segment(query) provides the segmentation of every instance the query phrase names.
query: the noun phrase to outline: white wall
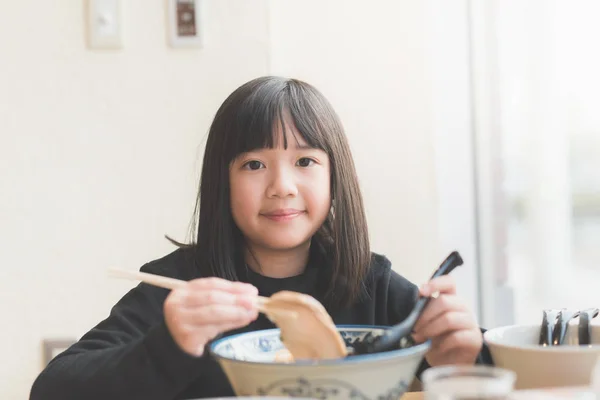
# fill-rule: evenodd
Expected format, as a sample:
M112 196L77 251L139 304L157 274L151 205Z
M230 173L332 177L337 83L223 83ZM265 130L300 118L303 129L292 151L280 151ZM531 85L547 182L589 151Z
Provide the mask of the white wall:
M36 2L24 1L0 3L0 297L0 311L6 319L1 334L0 399L25 399L33 379L41 368L41 338L60 336L78 337L101 319L131 284L105 279L107 266L134 268L171 250L162 234L184 237L193 204L204 137L214 112L227 94L242 82L269 72L302 78L321 89L340 113L351 141L365 197L374 250L389 255L398 271L418 283L426 279L456 241L448 238L453 204L439 199L439 193L450 193L439 181L440 157L433 141L449 119L455 130L468 123L450 115L464 115L465 99L460 97L450 104L433 101L442 89L455 90L463 85L446 86L447 80L466 72L460 63L449 73L434 65L454 50L463 51L460 31L453 36L434 28L439 22L455 30L462 17L456 13L445 20L431 12L435 2L393 1L266 1L222 0L206 1L206 44L203 50L170 50L165 43L163 1L131 0L124 2L125 49L114 52L91 52L85 49L82 1ZM470 280L460 284L471 289Z
M354 154L365 199L374 250L388 255L396 269L412 279L420 279L430 275L437 261L436 206L434 164L431 140L430 66L428 62L427 36L423 25L426 19L425 2L389 1L361 2L357 1L320 1L284 2L272 0L270 4L272 52L271 67L274 73L298 77L314 84L330 99L344 123Z
M466 0L449 2L442 0L415 1L401 0L376 0L367 3L355 0L344 0L288 2L270 0L271 37L272 42L271 69L274 73L297 77L312 83L322 90L337 110L345 126L353 150L364 195L374 250L388 255L396 270L416 283L424 282L449 252L458 248L466 264L455 272L461 292L477 314L477 279L475 241L475 217L472 168L467 4Z
M32 381L41 368L41 339L47 337L78 337L107 315L110 308L131 284L104 278L107 266L134 268L173 249L162 236L167 233L183 239L194 203L199 160L210 120L225 96L244 81L267 73L268 59L267 3L263 1L206 1L206 47L201 50L172 50L166 46L164 1L124 0L125 49L114 52L92 52L85 49L82 0L0 2L0 312L3 320L0 336L0 399L26 399Z

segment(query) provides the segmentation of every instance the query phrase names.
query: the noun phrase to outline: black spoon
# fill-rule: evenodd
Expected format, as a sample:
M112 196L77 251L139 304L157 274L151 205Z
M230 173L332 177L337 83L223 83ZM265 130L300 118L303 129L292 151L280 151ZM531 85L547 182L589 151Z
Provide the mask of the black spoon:
M368 354L377 353L397 349L400 343L403 347L413 339L410 336L416 323L429 302L431 297L421 297L417 301L413 309L407 318L400 323L387 329L384 334L378 337L372 337L361 342L356 343L353 348L354 352L350 355ZM459 252L455 251L448 256L431 277L431 279L448 274L458 266L464 264Z
M581 311L580 316L578 333L579 339L579 345L591 345L591 320L599 314L600 310L597 308L592 308Z

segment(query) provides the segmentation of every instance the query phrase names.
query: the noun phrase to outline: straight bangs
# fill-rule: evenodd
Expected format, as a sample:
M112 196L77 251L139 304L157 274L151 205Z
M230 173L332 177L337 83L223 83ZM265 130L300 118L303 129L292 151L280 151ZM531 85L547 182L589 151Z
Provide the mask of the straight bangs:
M236 104L230 104L236 109L236 113L224 113L234 117L224 135L226 156L222 161L228 166L241 154L260 149L270 149L280 146L287 150L291 140L298 142L298 138L285 127L293 125L301 136L308 146L325 151L331 157L331 145L327 142L328 135L321 128L326 125L318 111L306 105L311 104L310 92L302 89L302 83L292 80L286 80L270 77L253 81L241 87L240 91L248 90L247 96L242 96ZM281 128L282 136L277 134ZM278 142L283 139L283 143Z

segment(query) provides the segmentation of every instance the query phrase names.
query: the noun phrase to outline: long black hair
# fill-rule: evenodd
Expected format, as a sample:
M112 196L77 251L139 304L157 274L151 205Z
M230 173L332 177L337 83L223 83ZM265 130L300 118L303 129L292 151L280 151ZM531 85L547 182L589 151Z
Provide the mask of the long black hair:
M326 152L330 160L331 176L332 211L313 238L311 246L318 245L327 256L331 269L328 290L325 296L332 305L343 306L351 304L361 293L363 281L370 264L370 250L368 232L362 197L351 153L343 127L336 113L325 97L314 87L299 80L269 76L255 79L239 87L227 98L218 110L209 131L204 156L200 185L191 230L194 239L191 244L196 250L196 260L203 273L231 280L238 280L236 265L239 261L239 255L244 243L241 232L234 222L230 207L230 193L229 170L231 163L242 153L262 148L274 148L275 140L274 126L285 127L284 116L291 119L308 145ZM288 138L284 128L283 138L287 148Z

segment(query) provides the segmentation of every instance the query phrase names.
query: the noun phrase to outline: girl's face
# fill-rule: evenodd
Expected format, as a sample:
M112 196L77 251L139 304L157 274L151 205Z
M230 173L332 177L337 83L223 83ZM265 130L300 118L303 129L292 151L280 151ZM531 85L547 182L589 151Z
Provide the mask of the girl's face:
M273 250L287 250L296 248L307 243L324 222L331 208L329 157L324 151L308 147L300 134L292 124L286 123L287 149L284 149L283 132L279 126L276 132L274 149L265 148L241 154L231 163L229 176L230 180L230 205L234 221L251 246Z

